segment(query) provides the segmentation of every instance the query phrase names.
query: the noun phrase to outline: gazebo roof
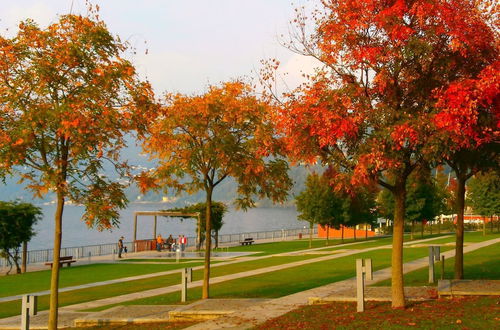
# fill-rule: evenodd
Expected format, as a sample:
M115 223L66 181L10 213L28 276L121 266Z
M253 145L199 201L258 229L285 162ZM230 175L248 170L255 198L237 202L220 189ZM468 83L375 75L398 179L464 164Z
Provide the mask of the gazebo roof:
M198 212L194 213L175 212L165 211L136 211L135 210L134 215L139 215L160 216L181 217L198 217L200 214Z

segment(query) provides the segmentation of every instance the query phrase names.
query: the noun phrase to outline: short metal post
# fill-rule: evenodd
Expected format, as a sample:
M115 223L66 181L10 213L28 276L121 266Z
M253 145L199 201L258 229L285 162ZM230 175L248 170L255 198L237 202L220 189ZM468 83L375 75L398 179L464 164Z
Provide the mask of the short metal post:
M434 260L439 261L440 259L440 247L438 246L429 246L429 283L434 283L435 281Z
M445 266L445 257L443 254L441 257L441 280L444 280Z
M29 295L24 295L22 298L22 303L21 324L21 329L24 330L28 330L29 326L30 316L33 316L37 314L37 296Z
M188 283L192 282L192 268L184 268L182 269L181 278L181 302L186 302L187 300L187 283Z
M180 255L180 250L177 249L176 252L176 263L179 263Z
M112 258L113 262L115 259L115 255L116 251L117 250L113 249Z
M367 280L373 280L372 265L372 259L356 259L356 272L357 294L357 312L363 312L365 308L364 297L364 289L365 275Z
M88 261L90 264L91 260L91 253L89 250L88 257Z

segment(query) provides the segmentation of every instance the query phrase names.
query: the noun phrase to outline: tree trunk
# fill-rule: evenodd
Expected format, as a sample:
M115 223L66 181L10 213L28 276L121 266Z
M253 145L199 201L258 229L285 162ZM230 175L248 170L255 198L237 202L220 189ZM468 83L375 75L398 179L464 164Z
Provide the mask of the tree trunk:
M432 225L433 225L431 221L429 221L430 234L431 236L433 232Z
M441 214L438 221L438 234L441 234L441 223L442 219Z
M368 224L365 224L365 240L367 240L368 236Z
M22 250L23 248L22 255L22 262L21 271L22 273L26 273L27 267L27 242L25 241L24 240Z
M493 216L490 216L490 220L491 234L493 234L493 228L494 230L493 221Z
M354 240L355 242L357 238L356 235L356 225L354 225L353 228L353 234Z
M19 263L19 247L16 247L14 250L14 258L13 258L15 265L17 274L21 274L21 267Z
M425 237L424 236L424 228L425 224L423 220L421 222L421 238Z
M414 232L415 220L412 220L411 223L411 229L410 236L410 240L413 240L414 238Z
M209 299L209 290L210 268L210 264L211 242L211 237L209 233L211 232L211 211L212 197L213 187L209 186L206 190L206 210L205 245L205 256L204 271L203 282L202 295L202 299Z
M217 230L215 233L215 247L218 248L219 239L219 235Z
M48 327L49 330L56 330L58 321L58 296L59 274L59 265L61 244L62 234L62 218L65 200L62 192L58 190L57 195L57 206L54 219L55 223L54 241L53 256L53 260L51 276L51 282L50 305Z
M463 252L464 230L464 218L465 196L465 190L466 176L462 173L456 173L457 175L456 205L457 218L456 231L455 259L454 271L454 275L455 279L464 279L463 268Z
M313 222L310 222L309 235L309 248L312 248L312 242L313 224L314 226Z
M406 193L405 182L396 185L396 188L394 192L395 204L393 231L392 258L392 283L391 287L392 293L392 308L405 307L404 285L403 278L403 245L404 225L405 205Z
M324 245L329 245L329 226L326 226L327 238L326 236L327 240L326 238L326 244Z
M341 225L341 239L343 245L344 242L344 227L345 226Z
M486 219L487 218L483 217L483 236L487 235L486 234Z

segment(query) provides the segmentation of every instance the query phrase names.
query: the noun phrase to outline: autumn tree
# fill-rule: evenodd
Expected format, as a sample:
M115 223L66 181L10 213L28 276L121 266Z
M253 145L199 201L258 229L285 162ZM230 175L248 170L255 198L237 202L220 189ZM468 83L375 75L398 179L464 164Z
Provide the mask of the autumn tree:
M287 47L297 53L316 58L320 64L315 74L310 76L307 82L294 91L287 93L280 101L282 111L278 115L280 128L287 137L291 157L313 161L318 159L338 167L336 176L342 177L346 187L376 183L391 192L395 200L392 257L392 307L401 307L405 305L403 286L403 235L407 179L412 173L438 146L429 146L429 139L434 133L433 127L436 104L442 97L435 92L462 78L462 74L473 67L492 51L492 33L485 22L484 16L476 7L476 1L468 0L385 1L377 0L326 0L308 17L300 13L295 20L291 40ZM262 79L270 87L277 61L268 63L269 70L263 72Z
M285 201L291 182L287 175L288 165L280 156L280 148L276 143L268 106L253 95L250 87L242 82L226 82L221 86L210 86L206 94L198 95L167 94L165 106L161 108L158 117L149 123L149 133L144 140L144 149L153 158L158 160L158 167L153 171L138 178L141 188L146 189L152 187L191 192L202 190L206 192L206 232L210 233L212 229L211 213L213 190L224 180L229 177L234 178L237 184L237 192L236 205L243 208L254 207L254 196L261 198L267 197L277 202ZM205 244L205 261L202 298L209 298L210 259L211 239L206 239Z
M311 173L306 180L306 188L300 194L296 196L296 204L299 214L298 218L306 221L310 223L309 248L312 248L312 234L314 224L318 224L327 227L327 232L329 227L339 228L344 221L343 214L342 201L330 185L329 180L326 176L315 173ZM327 239L328 241L328 232Z
M486 27L482 27L493 36L480 41L490 47L478 53L483 57L472 56L467 59L473 65L455 81L437 92L438 100L434 121L437 132L435 136L435 144L440 143L435 149L453 170L456 178L455 201L454 209L457 214L454 277L458 279L464 279L463 264L464 217L466 185L468 180L480 171L496 170L500 169L498 151L498 131L500 115L500 87L498 83L500 76L500 63L498 59L499 49L498 27L494 32ZM463 48L467 49L475 47L466 43Z
M9 39L0 37L0 168L19 174L36 196L41 197L50 192L55 194L56 202L53 261L56 266L60 259L63 213L65 202L69 200L85 205L85 212L82 219L89 225L100 229L109 228L118 223L119 209L125 207L127 200L123 192L124 184L117 179L126 175L127 165L119 160L119 151L125 144L123 134L141 122L138 109L148 108L151 93L147 85L138 82L134 68L130 62L122 57L128 46L111 34L103 22L92 14L88 17L73 15L60 16L58 21L43 29L30 20L20 23L17 35ZM59 266L52 267L49 324L49 329L57 329ZM109 162L117 173L114 179L103 174L103 166Z

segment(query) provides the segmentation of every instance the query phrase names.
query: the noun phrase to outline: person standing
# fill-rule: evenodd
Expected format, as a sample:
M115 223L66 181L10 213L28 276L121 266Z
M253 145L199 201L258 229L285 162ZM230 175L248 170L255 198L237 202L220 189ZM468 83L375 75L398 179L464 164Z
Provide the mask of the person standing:
M163 243L163 239L160 233L157 237L156 242L156 248L158 252L161 252L161 247L164 242Z
M118 258L122 258L121 254L122 254L124 247L123 241L124 237L122 235L118 241Z
M187 236L186 238L183 234L181 237L181 250L183 253L187 245Z

